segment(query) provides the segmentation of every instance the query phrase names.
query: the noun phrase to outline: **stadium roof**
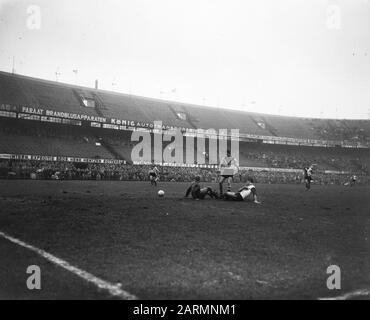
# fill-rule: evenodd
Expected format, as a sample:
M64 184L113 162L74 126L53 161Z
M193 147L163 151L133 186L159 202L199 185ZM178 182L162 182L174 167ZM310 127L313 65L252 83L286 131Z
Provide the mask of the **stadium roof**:
M218 129L225 128L229 129L233 128L249 134L310 139L339 139L348 132L348 139L350 140L360 133L370 137L370 120L338 120L291 117L241 111L203 106L120 93L40 79L26 76L0 72L0 103L29 106L76 113L145 122L160 121L167 125L207 129L211 128ZM95 102L89 106L87 101L85 106L80 102L85 99Z

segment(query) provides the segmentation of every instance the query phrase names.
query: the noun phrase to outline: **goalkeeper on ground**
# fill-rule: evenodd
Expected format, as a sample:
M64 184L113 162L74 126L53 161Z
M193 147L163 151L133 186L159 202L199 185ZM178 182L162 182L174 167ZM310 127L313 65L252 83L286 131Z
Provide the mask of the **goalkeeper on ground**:
M217 193L211 187L207 187L201 188L200 183L200 176L196 176L195 179L189 187L186 192L185 197L187 197L191 194L193 199L203 199L208 195L213 199L218 199L219 197Z

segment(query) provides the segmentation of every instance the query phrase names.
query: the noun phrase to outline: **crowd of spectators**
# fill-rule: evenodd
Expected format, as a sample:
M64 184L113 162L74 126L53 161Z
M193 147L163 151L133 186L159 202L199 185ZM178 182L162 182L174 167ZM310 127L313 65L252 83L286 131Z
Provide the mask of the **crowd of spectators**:
M273 168L296 169L301 170L308 165L316 164L315 182L323 184L336 184L346 182L350 173L369 177L370 152L365 150L345 150L345 148L328 148L269 145L243 142L240 145L240 165L244 166ZM119 180L144 181L148 179L148 167L108 163L83 163L35 161L0 160L0 178L66 179L99 180ZM59 125L44 123L40 126L37 122L27 121L19 122L11 120L0 120L0 133L36 137L50 137L88 143L104 142L104 145L113 146L112 150L119 150L122 155L136 144L130 141L131 132L98 129ZM191 181L195 175L200 175L203 181L210 182L216 182L218 178L217 170L192 167L161 167L161 181ZM248 175L253 175L257 181L265 183L301 183L302 173L293 173L277 171L242 171L235 177L235 181L245 181ZM337 125L329 124L321 128L317 128L325 137L354 136L363 137L363 129L350 128L341 123ZM348 175L322 174L326 170L341 171L348 172Z
M41 127L39 123L30 121L23 121L21 122L13 121L10 123L6 121L0 119L0 133L6 135L30 136L30 137L39 138L45 137L79 142L82 143L93 143L98 142L96 138L86 131L83 131L80 127L59 125L52 124L48 123L43 123Z
M315 147L299 147L269 146L264 146L263 148L253 147L243 148L241 143L240 153L241 163L247 163L257 164L262 167L275 168L300 169L312 164L315 164L317 169L322 171L326 170L341 171L349 172L359 174L368 174L368 164L370 164L370 153L362 150L361 154L358 150L344 150L341 148L337 150L333 148L324 148L326 149Z
M110 180L133 181L147 181L150 166L144 165L137 165L106 163L81 163L42 161L19 160L0 160L0 178L11 179L44 179L67 180ZM188 182L192 181L196 175L200 175L203 182L218 182L219 175L216 169L193 167L180 167L164 166L160 168L160 181L183 182ZM241 170L234 178L234 182L245 182L248 177L253 177L257 183L261 183L274 184L279 183L300 184L303 179L303 171L291 172L272 171L264 170L260 171L252 170ZM314 179L315 183L324 185L331 184L343 184L349 181L350 176L345 174L325 174L318 170L314 175ZM370 184L370 176L361 176L359 182L363 184Z
M345 120L330 120L326 121L320 121L320 123L314 124L312 128L320 139L326 140L347 141L352 141L356 142L365 143L365 144L370 142L370 138L368 133L363 128L347 125Z
M311 164L315 163L319 170L327 170L344 171L359 174L370 174L369 170L370 162L370 151L354 150L351 152L345 148L331 148L309 147L278 145L269 145L254 143L248 143L240 142L240 166L258 166L272 168L279 168L300 169ZM28 136L38 138L44 137L55 138L54 150L58 150L58 143L61 139L80 143L75 146L81 146L81 143L97 145L101 146L101 149L97 149L97 154L103 150L109 155L99 157L114 158L119 158L129 160L130 156L130 151L138 142L131 142L131 132L113 130L61 125L46 122L41 125L37 122L29 121L18 121L10 119L0 120L0 133L7 134L19 135L21 140L23 136ZM343 135L343 129L348 136L365 134L362 129L358 129L343 125L345 123L340 121L337 125L324 122L320 122L321 127L317 127L318 132L324 131L328 134L332 132L333 137Z
M4 178L8 177L23 178L51 179L104 180L122 180L143 181L148 180L148 176L149 166L145 165L137 165L106 163L82 163L46 161L16 160L0 160L0 177ZM166 181L191 181L195 175L199 174L203 177L204 181L213 181L215 176L210 170L196 168L174 167L161 167L161 180Z

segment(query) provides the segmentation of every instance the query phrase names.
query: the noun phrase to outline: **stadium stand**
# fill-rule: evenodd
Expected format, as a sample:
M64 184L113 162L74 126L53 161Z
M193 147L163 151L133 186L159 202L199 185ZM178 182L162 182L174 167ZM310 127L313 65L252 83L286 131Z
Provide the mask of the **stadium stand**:
M29 179L33 174L35 179L81 180L108 180L131 181L148 181L148 174L149 166L143 165L134 165L102 164L80 163L43 161L17 160L2 160L0 163L0 178L4 178L9 179L18 178ZM301 173L297 172L292 172L241 170L239 175L235 176L234 182L246 182L248 177L253 176L256 183L262 183L273 184L277 183L286 184L298 184L302 183L303 177ZM188 182L193 181L196 175L200 175L203 182L216 182L218 177L217 173L213 170L200 168L178 167L169 167L163 166L160 171L160 180L174 182ZM326 174L318 172L315 175L315 183L321 185L346 184L349 180L351 175L337 174L334 173ZM359 175L357 184L362 185L370 185L370 177L365 175Z
M54 156L79 157L110 159L115 157L112 154L99 144L100 140L96 138L88 131L78 127L44 123L41 125L36 122L24 120L0 119L0 132L1 136L0 143L0 153L11 154L43 155Z
M27 172L43 169L74 172L68 176L81 178L92 177L141 180L146 178L146 167L125 165L125 169L120 168L124 162L131 163L131 151L135 143L131 142L130 124L124 124L127 128L112 127L109 119L120 119L129 122L151 124L157 120L168 126L195 129L239 129L241 133L251 135L251 141L244 139L240 142L240 165L247 168L300 169L315 162L318 172L322 173L329 171L350 174L369 175L370 161L370 130L369 121L361 120L333 120L300 118L277 116L192 105L111 92L58 83L0 72L0 155L28 155L116 160L122 163L89 164L84 169L77 163L59 163L26 160L4 159L0 161L2 172L11 172L16 167L22 167L22 177ZM191 168L163 168L167 180L189 180L197 169ZM55 111L68 114L69 118L58 118L58 115L32 114L22 114L21 107L29 107ZM261 179L271 182L298 181L299 177L295 173L285 174L270 181L263 170L258 173ZM205 169L203 175L207 181L216 178ZM301 145L302 140L316 141L310 145ZM344 142L355 148L340 147ZM323 147L327 141L332 141L331 147ZM195 147L195 154L200 153Z
M240 150L241 163L245 166L256 167L285 168L300 169L314 163L319 170L325 170L357 172L361 172L367 174L370 162L370 153L368 149L353 150L344 148L331 148L298 146L278 145L270 145L251 143L240 143Z
M82 92L79 92L79 89L61 85L47 81L39 80L35 80L31 78L23 77L10 76L4 73L0 72L0 99L1 103L28 106L37 108L42 107L46 107L51 110L52 110L91 115L98 116L94 107L88 107L83 104Z

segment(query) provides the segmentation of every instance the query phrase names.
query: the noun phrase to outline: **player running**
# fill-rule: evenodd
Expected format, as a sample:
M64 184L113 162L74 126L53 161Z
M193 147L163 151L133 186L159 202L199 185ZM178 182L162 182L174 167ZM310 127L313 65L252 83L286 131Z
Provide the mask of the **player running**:
M211 187L207 187L201 188L200 183L200 176L196 176L195 179L189 187L186 192L185 197L188 197L190 193L191 194L193 199L199 200L200 199L204 199L207 195L211 197L213 199L218 199L219 197L217 193Z
M262 203L258 201L256 188L253 183L253 179L251 178L247 181L246 185L239 189L237 193L229 191L224 194L223 197L224 200L240 201L244 201L253 202L257 204L261 204Z
M307 168L307 167L303 169L304 173L304 177L306 189L306 191L310 190L311 183L312 179L313 169L313 165L312 165Z
M227 179L227 192L231 191L231 183L235 174L238 172L238 164L237 160L233 157L232 158L230 150L227 150L227 156L223 158L223 159L220 164L220 173L221 179L220 177L219 185L220 195L223 195L223 184Z
M351 187L355 185L357 181L357 176L355 175L353 175L350 180L350 185Z
M155 166L154 166L149 170L148 175L149 173L149 179L152 186L154 185L157 186L157 182L159 179L159 169Z

